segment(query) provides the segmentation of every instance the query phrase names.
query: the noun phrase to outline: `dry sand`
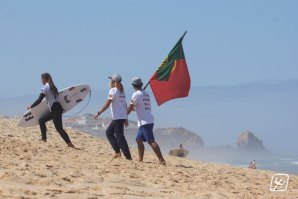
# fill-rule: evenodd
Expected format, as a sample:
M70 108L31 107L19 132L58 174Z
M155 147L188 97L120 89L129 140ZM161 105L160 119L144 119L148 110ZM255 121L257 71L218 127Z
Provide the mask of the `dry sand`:
M80 198L169 198L173 199L198 198L238 198L242 199L249 198L298 198L298 176L291 175L287 191L278 193L269 191L271 176L275 173L268 171L252 170L202 162L166 156L167 166L159 165L157 159L154 154L146 151L144 164L137 162L137 149L132 149L134 161L128 161L123 158L111 160L112 150L108 143L98 138L68 129L67 130L73 142L79 149L69 149L49 122L48 143L39 142L40 136L38 127L30 128L18 128L15 120L0 118L0 153L1 157L0 168L0 198Z

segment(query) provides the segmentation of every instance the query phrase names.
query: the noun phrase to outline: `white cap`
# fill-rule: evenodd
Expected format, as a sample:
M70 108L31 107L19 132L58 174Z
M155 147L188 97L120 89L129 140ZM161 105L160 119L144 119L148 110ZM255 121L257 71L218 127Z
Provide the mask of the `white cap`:
M143 84L143 83L140 77L133 77L132 80L132 85L138 86L142 86Z
M118 74L114 74L110 77L107 78L109 78L116 82L121 82L122 80L121 76Z

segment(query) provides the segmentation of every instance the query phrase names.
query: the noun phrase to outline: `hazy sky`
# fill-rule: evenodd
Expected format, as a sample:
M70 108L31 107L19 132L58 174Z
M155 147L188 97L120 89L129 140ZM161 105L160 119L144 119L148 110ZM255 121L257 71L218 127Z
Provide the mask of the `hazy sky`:
M183 42L185 54L188 64L193 87L212 85L224 86L256 81L298 79L298 1L274 0L229 1L215 0L204 1L194 0L182 1L174 0L128 1L56 0L47 1L15 0L0 0L0 98L28 95L33 94L37 96L40 90L40 73L51 72L59 89L80 83L89 83L93 89L106 89L108 85L107 77L114 73L120 73L123 77L126 88L130 85L131 76L141 76L144 81L148 80L183 33L188 30ZM276 96L265 90L262 96L250 96L237 102L237 94L223 93L231 98L226 101L214 99L199 89L196 93L191 93L189 98L170 102L154 110L158 127L174 126L183 126L199 133L208 145L218 145L217 140L224 144L234 144L236 137L245 130L251 130L264 140L266 146L276 152L290 151L292 155L297 152L296 141L297 123L295 119L297 114L297 95L291 91L286 95L280 90L281 96ZM98 103L98 109L106 98L106 95L101 97L97 94L92 100ZM194 116L198 120L187 119L185 110L192 110L190 118ZM18 112L23 112L30 101L25 101ZM279 148L280 140L288 144ZM105 116L111 116L108 111Z
M275 0L261 1L175 1L136 1L83 1L67 0L59 1L18 1L0 0L0 7L0 97L16 96L40 92L40 73L47 71L52 73L58 87L62 88L73 84L87 82L94 88L105 88L107 84L107 76L116 72L122 74L125 84L129 84L131 77L137 75L147 81L185 30L189 32L184 39L184 48L192 80L192 86L240 84L246 82L271 79L284 80L298 77L298 63L297 59L298 45L298 1Z

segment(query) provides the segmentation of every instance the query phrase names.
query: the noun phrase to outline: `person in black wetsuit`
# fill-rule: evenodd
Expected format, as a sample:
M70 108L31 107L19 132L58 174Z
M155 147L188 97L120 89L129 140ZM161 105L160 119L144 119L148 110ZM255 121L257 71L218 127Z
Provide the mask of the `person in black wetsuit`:
M47 140L46 132L47 132L46 124L45 123L51 120L53 120L54 125L56 129L68 146L74 148L74 146L65 130L63 129L62 118L63 109L58 99L59 94L58 90L54 84L54 83L50 74L48 73L43 73L41 76L41 80L43 85L39 98L31 105L27 107L28 110L40 104L44 98L46 98L48 106L48 107L50 111L47 115L42 116L39 120L39 123L42 137L42 141L46 142Z

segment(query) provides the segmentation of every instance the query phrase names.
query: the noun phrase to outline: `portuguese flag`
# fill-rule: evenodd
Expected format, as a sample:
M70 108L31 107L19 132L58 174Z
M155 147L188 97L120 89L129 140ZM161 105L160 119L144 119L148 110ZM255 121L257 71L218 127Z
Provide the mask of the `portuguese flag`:
M153 75L149 81L151 87L156 100L158 105L159 106L168 101L177 98L187 97L189 93L190 87L190 77L188 69L183 50L182 41L186 33L181 37L165 59L164 60L158 69Z

